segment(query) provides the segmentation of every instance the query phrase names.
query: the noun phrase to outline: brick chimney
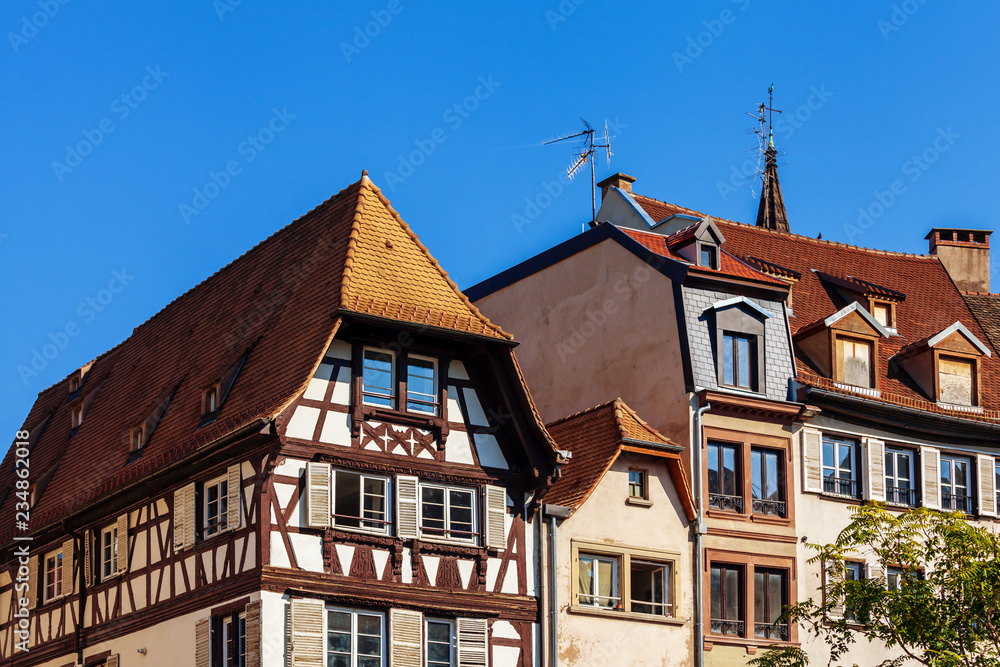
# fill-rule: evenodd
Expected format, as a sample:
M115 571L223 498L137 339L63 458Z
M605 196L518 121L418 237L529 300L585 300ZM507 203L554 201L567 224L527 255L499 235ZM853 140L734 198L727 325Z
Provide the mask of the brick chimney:
M602 196L602 201L604 200L610 187L615 187L628 193L632 193L632 184L637 178L618 172L596 184L601 188Z
M943 228L933 228L925 238L929 240L929 253L938 257L959 289L970 292L990 292L990 271L989 238L991 230Z

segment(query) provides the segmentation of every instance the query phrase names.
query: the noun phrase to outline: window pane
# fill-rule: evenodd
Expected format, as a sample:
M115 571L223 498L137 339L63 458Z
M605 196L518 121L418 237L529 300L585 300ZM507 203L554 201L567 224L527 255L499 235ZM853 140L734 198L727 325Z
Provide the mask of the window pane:
M750 376L751 360L750 343L749 339L744 337L737 337L737 344L738 372L738 386L745 388L751 388Z
M332 611L328 613L328 626L330 631L351 632L351 615L348 613Z
M598 603L600 607L612 608L617 606L617 601L611 598L617 597L616 583L617 577L617 562L602 559L597 562L597 581Z
M834 454L834 447L832 443L824 441L823 446L823 466L833 468L835 459Z
M870 344L860 341L838 340L838 345L841 350L843 361L843 381L852 385L864 387L870 387L871 380L870 371Z
M737 619L740 617L739 608L739 600L740 596L739 589L739 580L738 571L734 569L727 569L725 572L726 577L725 584L726 602L725 607L726 619Z
M365 527L376 529L386 529L387 510L386 505L386 480L365 477L363 481L364 491L363 503L364 518L372 521L365 521Z
M764 498L762 460L762 453L756 450L752 450L751 455L751 469L752 475L751 484L752 494L753 498L760 499Z
M765 484L765 499L774 500L780 500L781 496L779 486L778 473L780 464L778 454L774 452L767 452L764 458L766 466Z
M764 623L768 622L767 616L765 612L766 594L766 589L765 580L767 576L766 572L756 571L754 574L754 617L756 623Z
M422 494L422 527L431 529L442 530L445 528L445 520L444 489L429 487L423 487L421 492Z
M359 474L337 471L335 475L335 507L334 512L337 516L335 522L338 526L357 527L361 524L356 518L345 518L347 517L360 517L361 496L360 487L361 478Z
M783 576L777 573L771 573L767 575L768 581L768 610L767 622L774 623L781 617L784 596L783 589Z
M593 604L594 582L594 559L581 556L579 560L578 569L578 580L579 602L581 605L586 604Z
M363 384L364 402L390 408L394 406L393 375L392 371L393 359L392 354L370 350L364 350Z
M721 569L718 567L712 567L710 571L710 589L711 611L710 615L712 619L722 619L722 600Z
M709 444L707 449L708 469L708 485L709 493L720 493L719 460L719 445L713 444Z
M723 340L723 366L724 384L729 385L735 385L734 358L734 337L730 335L724 335Z
M723 476L723 494L736 496L736 478L735 451L734 447L727 446L723 448L723 461L724 465Z
M966 405L972 405L972 394L973 380L972 363L967 361L940 358L938 362L940 391L940 401L948 403Z
M435 363L431 360L427 360L415 358L409 358L407 365L407 410L437 414L436 404L437 393L435 377Z

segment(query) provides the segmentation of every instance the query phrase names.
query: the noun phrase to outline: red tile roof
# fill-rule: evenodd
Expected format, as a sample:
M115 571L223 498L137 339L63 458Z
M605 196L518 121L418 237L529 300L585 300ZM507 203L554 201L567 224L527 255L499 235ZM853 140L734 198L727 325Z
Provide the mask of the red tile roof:
M967 304L986 333L992 346L996 350L1000 350L1000 294L964 292L964 297Z

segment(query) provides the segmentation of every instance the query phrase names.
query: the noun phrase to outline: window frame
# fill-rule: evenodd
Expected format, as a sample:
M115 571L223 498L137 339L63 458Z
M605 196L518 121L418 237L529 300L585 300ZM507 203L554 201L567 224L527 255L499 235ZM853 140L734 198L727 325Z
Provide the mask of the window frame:
M118 532L117 523L100 530L98 543L99 559L98 563L99 573L99 581L104 582L113 578L117 573ZM109 548L109 557L107 561L105 559L105 550ZM110 539L110 543L105 546L105 540L106 536ZM106 565L108 569L106 574Z
M723 308L713 309L714 318L709 325L714 327L713 335L716 370L716 381L720 389L736 392L762 395L766 393L766 328L765 319L762 314L754 310L747 303L734 303ZM743 337L749 340L749 352L748 356L750 380L749 388L728 383L725 373L725 349L727 336ZM737 355L734 355L734 382L737 375Z
M779 636L778 641L787 641L788 631L788 624L777 623L788 604L789 586L789 571L783 568L758 567L754 566L754 589L754 619L753 638L775 639L767 634L774 631L776 625L783 626L785 635L784 639ZM769 577L776 576L780 577L781 593L780 591L782 612L775 619L767 621L757 621L757 578L759 574L766 577L763 589L764 597L762 603L765 608L764 614L768 613L767 609L770 605L770 585ZM757 634L761 632L766 634Z
M702 241L698 241L698 266L714 270L719 270L719 266L720 250L718 246L712 243ZM705 253L709 253L709 262L705 264Z
M466 544L479 545L482 539L479 513L480 509L480 494L478 489L474 488L427 481L420 479L417 486L418 531L422 540L437 541L459 544ZM466 538L450 536L454 532L465 532L451 529L451 492L468 493L471 499L471 511L472 527L470 536ZM439 489L444 490L444 529L424 527L424 489Z
M788 513L788 493L787 466L781 450L771 447L751 444L750 449L750 493L751 513L786 518ZM775 455L777 468L776 477L777 492L779 497L776 501L767 497L757 498L754 494L753 476L757 469L754 463L754 457L757 453L761 454L760 460L763 465L763 469L761 477L763 483L766 484L767 459L768 455ZM778 510L777 514L766 509L773 506ZM758 512L757 507L758 502L763 509Z
M876 321L887 329L895 329L896 323L895 303L886 299L869 299L869 312ZM887 313L887 323L880 322L876 314L876 309L882 306L886 307Z
M440 360L436 358L417 354L405 354L406 377L405 382L405 411L409 413L421 414L436 417L440 415ZM431 363L433 374L433 392L429 395L417 392L417 396L430 396L431 400L411 398L410 381L410 366L413 359ZM411 408L411 402L423 405L430 406L431 410L424 410Z
M823 487L822 494L834 497L860 500L862 496L862 486L863 482L860 455L861 448L860 443L856 440L824 432L821 441L820 463L821 481ZM852 449L849 459L851 463L851 478L847 481L836 475L828 478L835 480L834 488L842 487L845 481L849 482L850 493L844 493L838 490L829 490L827 483L827 470L829 469L839 473L843 471L839 463L841 459L838 453L841 446L848 446ZM826 448L829 443L834 446L832 467L826 464Z
M845 582L851 581L862 582L868 578L867 573L867 565L865 562L853 560L844 560L845 574ZM861 624L855 614L855 610L849 606L845 605L843 615L848 622L854 624ZM847 579L847 572L856 572L856 577L853 579Z
M746 504L743 492L743 470L741 452L741 445L721 440L713 439L708 441L706 448L706 471L708 475L706 507L712 508L720 512L732 512L738 514L745 514ZM725 484L722 478L725 470L725 463L722 455L724 450L732 450L734 461L734 494L723 493ZM720 466L716 474L716 480L720 485L714 494L712 490L711 481L710 453L713 448L719 449L716 459ZM712 504L712 495L718 498L727 500L717 500L718 506ZM731 505L737 509L727 509L726 504Z
M210 664L214 666L229 667L246 667L246 612L244 607L240 606L235 609L215 614L211 618L210 651Z
M1000 457L996 457L994 460L994 474L995 482L994 480L995 498L996 505L993 509L1000 514Z
M130 451L134 453L142 450L145 446L145 423L133 427L130 431ZM137 436L138 438L138 444L137 441Z
M755 636L755 604L754 575L757 570L780 571L784 573L785 597L785 606L793 606L797 601L797 567L795 557L788 557L732 551L721 549L705 549L705 569L702 574L704 589L708 592L704 597L703 617L710 621L704 625L704 641L713 643L744 646L753 645L793 644L798 641L797 624L789 624L786 639L774 639ZM741 604L742 621L744 625L742 634L737 635L713 633L711 629L711 569L716 566L728 566L742 569Z
M361 398L363 405L380 409L397 410L399 398L399 379L397 375L398 359L395 350L367 346L363 346L361 354ZM369 352L376 354L382 354L390 356L390 367L389 371L390 379L389 395L385 396L366 390L365 375L367 356ZM389 405L384 405L380 403L368 400L369 394L388 399Z
M975 459L971 457L942 451L939 457L939 490L941 507L942 511L959 511L972 516L975 503L976 484L973 476L975 469L974 463ZM958 488L964 488L965 509L946 504L946 486L954 490L949 494L953 499L960 496L953 491ZM966 483L964 487L960 487L954 483L955 471L954 465L958 463L964 464ZM946 485L944 478L945 462L950 463L949 469L952 482Z
M224 473L201 484L200 510L202 539L209 539L225 532L228 528L228 475ZM219 487L218 503L219 507L219 519L215 525L209 525L209 490L214 487Z
M746 582L746 575L747 567L742 564L719 561L709 563L708 571L709 583L709 610L713 605L711 583L715 570L719 571L720 584L719 589L722 594L722 598L719 602L720 609L724 611L728 603L726 591L727 587L724 581L724 574L732 571L737 573L737 591L738 599L736 603L737 611L737 618L713 618L710 611L709 616L708 633L714 635L745 637L747 621ZM742 624L742 629L737 625L737 633L714 632L713 627L714 623L727 624Z
M63 553L61 549L57 549L46 553L43 558L43 562L42 599L44 604L54 601L63 597L64 593L62 589L63 579L63 569L65 565L63 562ZM50 562L52 560L53 582L49 583ZM52 589L52 593L50 595L50 585Z
M217 413L220 407L220 390L219 383L216 382L202 389L202 416L208 416Z
M628 492L627 499L634 501L649 501L649 470L645 468L631 467L628 470ZM632 493L637 487L641 493L638 494ZM633 474L637 479L633 482Z
M705 425L702 436L702 452L703 456L702 485L703 493L702 504L706 509L706 516L713 519L787 526L793 524L795 513L795 495L793 487L793 453L791 439L782 437L737 431ZM737 488L739 510L715 507L710 505L709 462L709 446L713 444L721 444L735 447L737 452L736 468L737 474ZM752 484L753 478L752 463L754 450L767 450L777 452L783 472L778 481L784 504L784 516L769 514L761 506L755 513Z
M757 354L758 336L754 334L724 330L722 334L722 386L732 389L757 393L757 386L759 378L759 370L757 366ZM747 384L742 384L741 362L740 341L746 341L747 371ZM731 355L732 383L727 376L726 357L727 352Z
M331 472L331 511L332 527L341 530L379 535L389 535L393 534L394 519L393 515L394 495L394 478L390 476L372 474L364 470L352 470L333 468ZM358 526L351 526L338 523L338 520L350 520L356 517L341 516L336 513L337 505L337 474L355 475L359 477L359 507ZM363 518L364 508L364 483L366 479L376 480L384 483L384 493L385 519L367 519ZM383 523L382 528L363 526L366 521Z
M917 453L913 450L901 447L891 446L885 445L883 469L885 481L885 497L888 504L901 507L916 507L918 498L918 487L916 479L917 465L916 467ZM909 458L908 470L909 478L905 481L909 482L908 498L904 501L898 500L898 494L906 490L897 485L900 480L898 460L902 455ZM889 473L889 462L891 456L893 463L893 474ZM891 480L896 484L890 484Z
M71 429L73 430L77 429L82 425L83 417L83 406L81 402L80 404L76 405L71 408Z
M972 355L966 355L949 350L948 351L934 350L934 376L935 402L950 406L957 406L961 408L973 408L980 407L980 395L979 380L980 376L979 357ZM942 361L967 364L970 369L970 403L954 403L943 399L941 375L942 375Z
M878 390L878 380L876 371L878 350L877 340L866 337L837 332L834 337L834 380L845 385L862 389ZM866 346L868 350L868 383L863 385L847 381L845 373L845 350L841 343Z
M351 644L350 667L357 667L358 661L358 619L360 615L379 618L380 624L380 667L386 667L389 648L386 624L386 613L380 611L355 609L330 605L324 606L323 624L324 646L323 653L325 665L328 661L330 654L329 646L330 628L329 616L331 612L349 614L351 618L351 628L350 632Z
M442 642L431 642L430 637L429 627L432 623L447 626L449 630L449 660L447 664L448 667L455 667L457 658L457 635L456 624L454 620L436 617L428 617L424 616L424 633L423 646L426 667L435 667L444 663L440 661L432 661L430 657L429 644L433 643L441 646Z

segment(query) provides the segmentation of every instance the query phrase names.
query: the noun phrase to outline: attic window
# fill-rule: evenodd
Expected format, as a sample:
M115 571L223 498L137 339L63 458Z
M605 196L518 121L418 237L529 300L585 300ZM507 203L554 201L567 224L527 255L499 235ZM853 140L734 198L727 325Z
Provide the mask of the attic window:
M132 429L131 434L131 450L134 452L141 450L145 443L144 436L144 425L140 425Z
M69 379L69 393L76 393L80 388L80 379L78 375L75 375Z
M895 323L894 308L892 303L881 301L872 301L871 313L877 322L883 326L889 328L895 328Z
M872 343L866 340L844 337L837 337L836 343L837 349L837 380L846 384L858 387L872 388Z
M82 424L83 414L83 408L82 404L76 406L72 408L71 413L71 425L73 429L77 428Z
M971 359L941 356L938 359L938 398L940 402L958 405L972 406L976 404L975 388L976 384L975 361Z
M715 246L705 243L699 243L699 265L703 267L715 270L718 269L718 250Z
M204 390L203 395L203 415L207 415L215 412L218 408L218 385L214 384Z

